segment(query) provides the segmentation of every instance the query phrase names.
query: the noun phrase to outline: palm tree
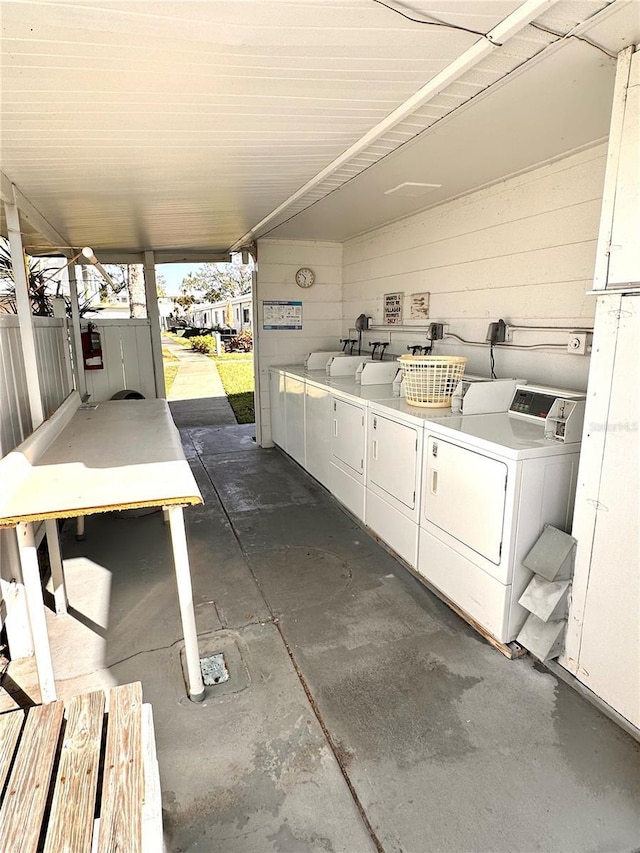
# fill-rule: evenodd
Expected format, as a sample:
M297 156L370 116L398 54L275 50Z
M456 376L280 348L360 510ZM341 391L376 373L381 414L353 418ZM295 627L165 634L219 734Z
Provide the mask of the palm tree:
M47 291L47 281L50 275L55 274L55 268L42 268L40 260L27 256L25 264L26 268L32 312L36 316L53 316L53 307L51 301L51 296ZM0 295L6 313L17 313L14 270L8 239L3 237L0 246L0 283L2 287Z
M60 271L57 267L41 267L42 261L30 256L25 256L27 277L33 316L39 316L50 317L54 316L52 296L62 297L65 302L67 317L71 317L71 302L69 296L61 293L61 281L57 280L54 294L49 292L48 287L50 279ZM0 312L17 314L17 308L13 262L7 238L1 237L0 242ZM87 313L102 310L91 305L92 297L79 302L79 315L83 318Z

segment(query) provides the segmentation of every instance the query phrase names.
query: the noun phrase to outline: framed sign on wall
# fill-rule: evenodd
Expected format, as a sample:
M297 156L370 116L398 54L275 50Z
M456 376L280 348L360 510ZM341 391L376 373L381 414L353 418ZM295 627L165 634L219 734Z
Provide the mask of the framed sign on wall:
M282 300L271 300L269 301L263 301L263 330L302 330L302 301Z
M420 293L415 293L410 295L409 320L418 323L428 320L429 316L429 310L430 292L422 292Z
M402 324L403 314L403 307L404 293L400 292L384 294L383 315L383 323L386 325L398 325Z

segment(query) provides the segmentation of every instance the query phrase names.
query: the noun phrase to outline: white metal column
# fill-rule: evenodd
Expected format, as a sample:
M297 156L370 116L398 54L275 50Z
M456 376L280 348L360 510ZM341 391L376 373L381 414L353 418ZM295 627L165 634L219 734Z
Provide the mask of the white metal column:
M150 324L151 345L154 368L154 374L156 393L157 398L166 398L166 392L162 354L162 348L156 277L154 251L144 251L144 276L147 310L147 314Z
M5 202L5 208L15 287L17 309L20 326L20 339L24 362L32 426L33 431L44 421L44 414L36 354L35 339L31 304L20 225L19 211L16 205Z
M74 366L74 372L76 387L82 400L86 399L87 389L86 379L82 355L82 348L79 307L77 289L77 278L75 265L71 264L67 269L71 307L71 338Z

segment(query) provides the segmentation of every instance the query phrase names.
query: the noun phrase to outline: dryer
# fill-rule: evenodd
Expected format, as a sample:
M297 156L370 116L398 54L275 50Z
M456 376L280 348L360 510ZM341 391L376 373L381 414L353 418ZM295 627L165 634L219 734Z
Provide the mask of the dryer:
M545 420L556 399L570 400L578 418L584 403L584 394L537 386L517 387L508 412L455 418L425 423L418 563L418 573L488 633L504 644L514 640L528 613L517 603L532 574L521 563L547 523L567 532L571 526L580 447L580 441L564 441L545 437Z
M411 405L402 397L389 401L370 403L367 457L367 489L365 523L372 531L386 542L413 569L417 568L418 552L424 426L433 422L445 422L456 416L452 408L424 408ZM467 376L464 381L467 388L472 385L474 391L465 398L473 400L473 405L464 410L465 418L480 412L505 412L516 387L516 380L493 380L483 377Z

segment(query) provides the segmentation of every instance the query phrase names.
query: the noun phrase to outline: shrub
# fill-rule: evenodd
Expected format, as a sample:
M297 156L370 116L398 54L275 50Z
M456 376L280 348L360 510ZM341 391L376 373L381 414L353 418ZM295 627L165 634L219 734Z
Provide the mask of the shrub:
M252 332L248 330L246 330L231 338L229 341L225 342L225 348L227 352L251 352L253 348Z
M191 348L197 352L205 354L209 354L216 351L215 338L209 335L201 335L197 336L191 337Z

